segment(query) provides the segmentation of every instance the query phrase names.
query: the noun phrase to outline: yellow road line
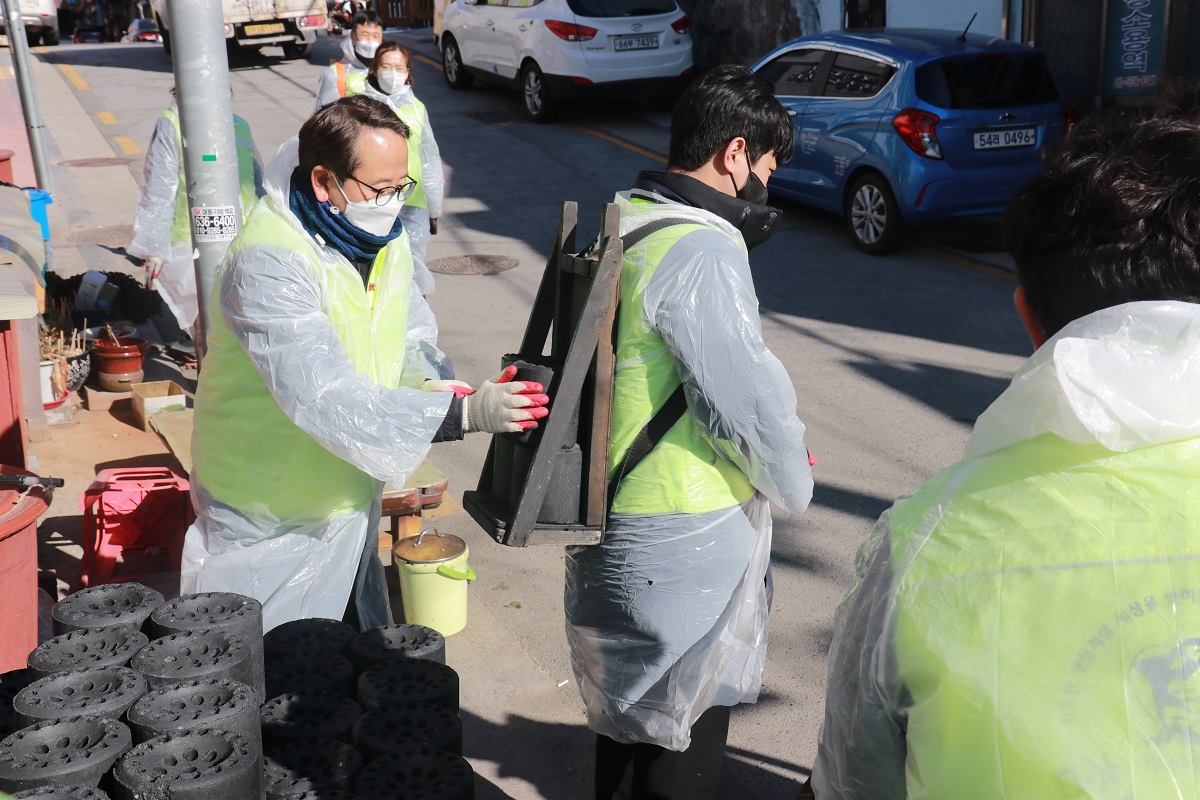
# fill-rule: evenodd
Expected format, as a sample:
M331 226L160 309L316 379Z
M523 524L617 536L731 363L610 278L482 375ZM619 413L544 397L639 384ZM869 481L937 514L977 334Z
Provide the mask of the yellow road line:
M136 155L142 152L139 146L131 138L123 136L118 136L113 138L126 155Z
M108 125L114 125L118 122L112 113L105 111L97 112L97 116L101 123Z
M443 66L441 62L417 53L413 53L413 57L417 60L434 67L439 70L443 70Z
M575 129L603 140L619 146L647 158L662 164L667 164L667 159L658 154L640 147L617 137L592 128L575 125Z
M11 66L4 65L0 65L0 79L15 79L15 74Z
M74 86L78 90L82 91L91 89L88 85L72 65L60 64L59 69L63 74Z
M1018 278L1015 273L995 266L986 262L961 256L936 247L914 243L911 248L916 251L948 263L969 268L989 275L1013 282L1017 282Z

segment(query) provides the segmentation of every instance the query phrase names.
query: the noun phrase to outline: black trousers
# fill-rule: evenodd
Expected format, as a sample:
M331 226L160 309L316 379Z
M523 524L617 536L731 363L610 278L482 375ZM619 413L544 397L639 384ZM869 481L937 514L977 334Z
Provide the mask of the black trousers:
M690 747L679 753L653 744L623 744L597 733L595 785L595 800L706 800L713 797L725 750L730 716L730 707L714 706L704 712L692 726Z

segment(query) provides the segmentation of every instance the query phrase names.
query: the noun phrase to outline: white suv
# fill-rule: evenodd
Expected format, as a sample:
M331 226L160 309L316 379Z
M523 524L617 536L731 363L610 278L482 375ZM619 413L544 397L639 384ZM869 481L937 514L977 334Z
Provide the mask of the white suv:
M60 44L58 13L55 0L19 0L20 13L29 43L33 47L40 43L49 46L54 46ZM0 34L5 34L6 18L0 14Z
M454 89L467 89L476 77L520 87L525 115L537 122L549 120L559 102L596 97L641 96L666 102L675 97L693 71L691 23L674 0L455 0L445 9L440 40L446 81Z

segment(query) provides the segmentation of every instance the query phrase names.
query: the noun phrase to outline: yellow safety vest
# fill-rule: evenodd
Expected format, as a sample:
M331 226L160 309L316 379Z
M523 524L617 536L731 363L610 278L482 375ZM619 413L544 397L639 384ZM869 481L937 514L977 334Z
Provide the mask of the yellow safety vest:
M230 262L239 256L252 259L255 248L288 251L311 272L315 284L322 287L321 304L354 366L377 384L393 389L401 385L413 268L407 235L393 240L376 256L366 288L359 273L335 251L319 246L279 204L279 200L269 195L257 204L230 248L210 300L212 328L195 403L193 457L196 473L213 499L245 512L293 521L319 521L341 511L362 510L377 499L379 481L325 449L286 416L220 312L220 287Z
M254 146L249 124L239 116L234 115L235 140L237 151L242 216L244 221L257 200L254 170ZM191 246L191 229L182 151L182 136L177 109L169 106L162 114L171 122L175 132L178 154L178 188L176 194L176 206L171 233L172 246Z
M328 67L333 73L339 97L344 97L361 93L365 90L367 71L362 69L348 69L344 62L338 61Z
M895 650L900 680L912 700L907 709L907 797L911 800L1009 800L1013 798L1136 799L1200 798L1199 711L1195 700L1200 674L1200 565L1194 521L1200 518L1200 440L1181 441L1119 453L1045 434L944 472L894 507L890 520L895 609Z
M424 131L424 122L426 117L425 106L414 95L409 102L396 109L397 116L406 124L411 133L407 141L409 158L408 169L408 176L416 182L415 190L405 202L406 206L425 209L427 202L422 180L423 171L420 149ZM347 94L362 94L367 86L365 77L355 86L347 85Z
M644 291L663 259L669 257L669 251L685 234L708 227L701 224L677 224L650 235L624 254L617 321L616 367L610 440L609 477L610 481L641 429L681 383L674 361L663 340L647 326L642 314ZM626 514L700 513L738 506L754 495L754 488L740 469L717 454L703 436L689 411L674 425L652 451L621 481L611 511ZM635 202L622 214L621 231L627 234L649 221L639 219L638 208L654 209L653 204Z

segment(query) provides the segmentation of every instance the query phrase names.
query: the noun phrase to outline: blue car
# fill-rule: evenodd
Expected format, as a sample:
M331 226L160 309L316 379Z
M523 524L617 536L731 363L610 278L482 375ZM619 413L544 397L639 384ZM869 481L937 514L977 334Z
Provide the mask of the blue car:
M1021 186L1041 172L1041 149L1063 138L1077 117L1076 111L1065 101L1039 50L983 35L934 30L881 29L837 32L799 37L774 50L752 68L773 84L775 94L795 119L795 156L776 170L768 185L772 193L843 215L856 245L871 254L888 253L898 245L905 226L953 217L1003 212Z

